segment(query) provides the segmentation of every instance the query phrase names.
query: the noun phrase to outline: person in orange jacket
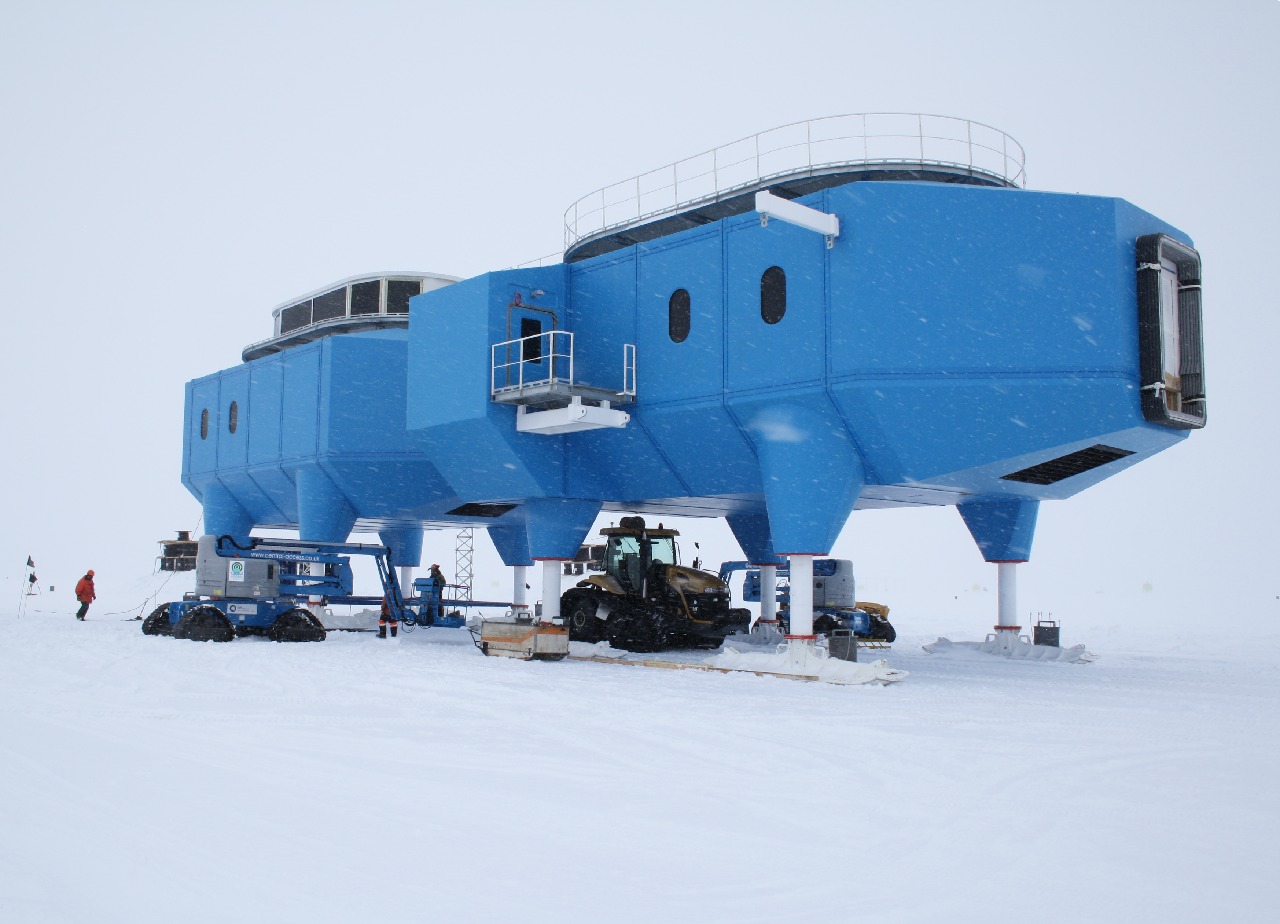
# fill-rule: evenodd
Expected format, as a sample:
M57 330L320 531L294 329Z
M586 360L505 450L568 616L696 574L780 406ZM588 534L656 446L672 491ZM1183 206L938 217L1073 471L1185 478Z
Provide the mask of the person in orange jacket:
M94 583L94 572L91 568L77 583L75 587L75 594L81 605L76 615L77 619L83 621L90 605L96 598L96 593Z
M398 624L391 613L389 604L387 598L384 596L382 601L379 621L378 638L383 639L387 638L387 629L389 624L391 638L397 638Z

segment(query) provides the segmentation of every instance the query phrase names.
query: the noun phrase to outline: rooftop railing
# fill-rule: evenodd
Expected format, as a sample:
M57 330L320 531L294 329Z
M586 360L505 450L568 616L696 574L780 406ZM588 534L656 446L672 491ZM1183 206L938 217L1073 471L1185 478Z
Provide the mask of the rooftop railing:
M1025 151L1019 143L1004 132L978 122L939 115L896 113L865 113L834 116L789 124L747 137L592 192L571 205L565 212L565 251L581 240L739 193L783 177L838 172L842 167L937 168L950 172L963 172L1006 187L1025 186Z

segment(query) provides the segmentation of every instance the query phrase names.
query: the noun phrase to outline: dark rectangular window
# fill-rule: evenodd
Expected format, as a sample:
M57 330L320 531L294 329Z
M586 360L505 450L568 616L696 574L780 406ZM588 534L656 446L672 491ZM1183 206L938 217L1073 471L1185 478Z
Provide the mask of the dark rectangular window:
M420 280L393 280L388 280L387 303L387 314L407 314L409 310L409 299L421 293L422 284Z
M522 340L522 349L521 360L529 362L541 362L543 353L542 342L542 325L539 320L531 318L522 318L520 324L520 336Z
M285 308L281 314L281 334L287 333L309 325L311 321L311 300Z
M317 322L344 317L346 313L346 288L344 287L324 294L314 298L313 321Z
M378 313L380 294L380 281L368 281L351 285L351 315L365 315Z

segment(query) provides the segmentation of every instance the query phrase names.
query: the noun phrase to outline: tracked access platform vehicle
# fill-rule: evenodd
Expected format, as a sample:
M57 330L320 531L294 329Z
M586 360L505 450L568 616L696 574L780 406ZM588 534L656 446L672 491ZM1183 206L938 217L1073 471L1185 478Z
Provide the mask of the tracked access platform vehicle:
M718 648L727 635L750 626L750 610L731 607L728 587L716 574L680 565L675 529L648 528L642 516L622 517L618 526L603 529L604 546L585 547L596 554L587 554L587 570L602 572L579 582L561 596L561 612L572 640L588 642L608 641L612 647L641 653L674 648Z
M308 605L314 599L337 604L379 605L385 597L392 620L409 626L416 619L403 598L391 567L389 549L384 546L343 543L322 543L255 537L242 546L230 536L201 536L196 553L196 591L182 601L160 604L142 623L142 632L148 635L167 635L199 641L232 641L236 636L261 635L276 641L323 641L327 631ZM354 597L351 556L368 555L376 561L384 597Z

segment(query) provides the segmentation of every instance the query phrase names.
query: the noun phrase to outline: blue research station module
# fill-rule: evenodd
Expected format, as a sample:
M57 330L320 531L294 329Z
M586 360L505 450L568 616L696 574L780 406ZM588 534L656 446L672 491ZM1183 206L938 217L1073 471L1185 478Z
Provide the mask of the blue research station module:
M857 509L954 504L987 561L1000 563L1000 626L1014 630L1013 565L1029 558L1039 502L1066 498L1177 443L1205 423L1199 258L1187 234L1122 199L1027 190L1021 146L999 130L961 119L881 114L841 116L782 126L597 191L569 207L563 260L463 279L427 273L390 273L348 278L275 308L273 337L245 348L242 363L187 384L182 479L202 505L206 532L243 538L255 527L296 528L304 541L343 542L352 530L377 532L401 570L419 566L424 528L483 527L522 590L526 568L540 560L549 578L576 553L601 510L725 518L750 563L773 566L788 557L794 589ZM792 602L792 633L811 632L799 593Z

